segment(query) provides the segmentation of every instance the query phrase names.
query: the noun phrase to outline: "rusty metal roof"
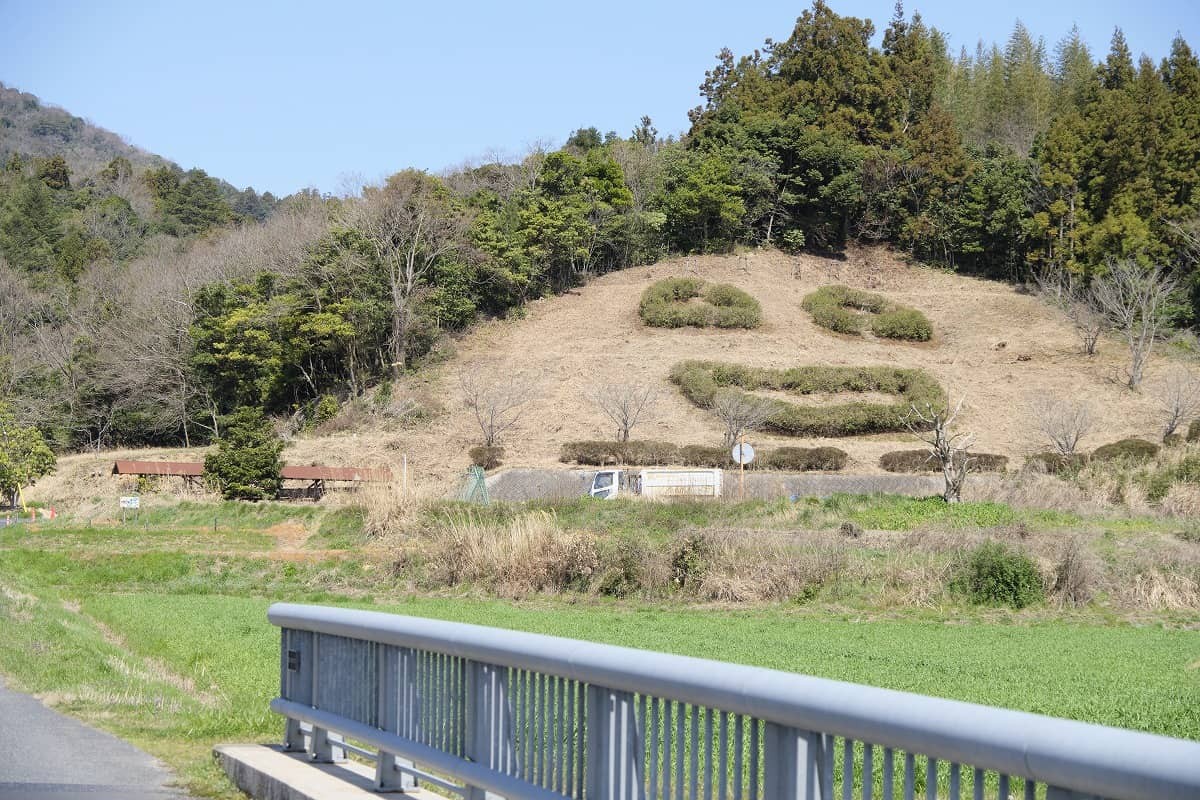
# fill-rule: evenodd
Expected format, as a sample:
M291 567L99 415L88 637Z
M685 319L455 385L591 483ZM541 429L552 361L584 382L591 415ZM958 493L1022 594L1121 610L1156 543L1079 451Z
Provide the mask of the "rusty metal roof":
M286 480L321 480L359 482L386 482L392 479L391 473L388 469L375 468L312 466L290 466L284 466L281 472L281 477Z
M147 475L170 476L202 476L204 464L199 462L143 461L123 460L114 461L112 475Z
M336 467L313 465L315 466L284 466L281 471L281 478L287 480L318 480L356 482L386 482L392 480L391 472L384 468ZM118 475L176 476L198 477L203 474L204 464L199 462L142 461L119 460L114 462L111 474Z

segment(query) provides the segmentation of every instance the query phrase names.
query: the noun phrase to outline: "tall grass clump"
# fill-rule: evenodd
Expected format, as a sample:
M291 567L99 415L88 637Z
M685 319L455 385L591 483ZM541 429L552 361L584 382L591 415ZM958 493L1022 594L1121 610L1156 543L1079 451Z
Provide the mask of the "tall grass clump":
M767 431L793 436L839 437L909 430L911 406L942 408L945 394L940 385L924 370L887 367L842 367L808 366L785 369L758 368L724 362L683 361L671 369L670 379L690 401L701 407L708 407L719 392L732 389L748 392L768 390L790 392L798 395L872 392L895 395L897 400L891 404L855 402L808 407L773 398L773 411L764 426Z
M882 338L912 341L929 341L932 337L932 325L922 312L893 302L880 295L840 285L824 286L804 298L801 306L811 314L816 324L839 333L858 335L869 325L873 334Z
M645 290L639 305L639 314L646 324L655 327L677 328L684 327L754 328L761 323L761 307L758 301L742 290L729 284L707 285L704 281L693 278L667 278L653 284Z
M601 563L596 538L587 532L564 530L552 513L545 511L531 511L506 519L488 518L471 514L449 515L443 523L427 533L430 538L425 556L428 579L438 586L467 584L490 588L501 593L514 596L549 591L586 590Z

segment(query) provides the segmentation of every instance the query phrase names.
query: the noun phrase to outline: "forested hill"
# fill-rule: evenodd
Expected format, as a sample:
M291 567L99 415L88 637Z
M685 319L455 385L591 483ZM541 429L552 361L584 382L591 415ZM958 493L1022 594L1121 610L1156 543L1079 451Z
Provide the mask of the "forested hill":
M646 117L626 136L581 127L557 150L534 149L513 162L477 164L439 176L408 169L352 198L291 197L266 216L235 207L221 184L199 171L140 167L118 157L93 174L73 172L62 154L10 158L0 178L0 389L26 421L37 423L59 448L206 440L219 433L222 416L247 405L298 425L377 385L386 396L395 381L436 354L443 335L602 273L687 252L724 252L741 245L835 254L851 243L885 243L923 262L1018 282L1045 273L1076 275L1083 283L1115 261L1165 269L1177 280L1172 323L1195 327L1200 308L1200 61L1181 37L1170 43L1165 59L1134 58L1118 28L1101 58L1072 30L1052 47L1018 24L1005 42L955 54L935 27L899 8L875 48L873 22L839 15L817 0L786 37L743 57L724 50L704 79L689 133L680 140L662 139Z
M81 182L102 173L111 163L128 164L131 172L142 173L148 170L163 169L178 173L183 171L170 160L130 144L117 134L95 125L58 107L44 104L37 96L0 83L0 164L8 163L14 154L30 162L40 159L60 158L76 181ZM231 210L232 214L264 219L276 201L269 192L259 195L251 186L240 190L225 181L213 179L218 193Z

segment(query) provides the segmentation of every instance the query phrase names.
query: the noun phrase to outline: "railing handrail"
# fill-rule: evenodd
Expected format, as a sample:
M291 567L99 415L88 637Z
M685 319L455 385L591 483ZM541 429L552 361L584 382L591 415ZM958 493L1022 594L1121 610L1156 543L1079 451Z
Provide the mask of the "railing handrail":
M499 666L530 670L618 690L650 695L746 715L802 730L817 731L990 769L1080 791L1133 800L1196 796L1200 789L1200 742L1187 740L762 668L504 629L355 609L279 603L270 606L267 617L276 626L443 653Z

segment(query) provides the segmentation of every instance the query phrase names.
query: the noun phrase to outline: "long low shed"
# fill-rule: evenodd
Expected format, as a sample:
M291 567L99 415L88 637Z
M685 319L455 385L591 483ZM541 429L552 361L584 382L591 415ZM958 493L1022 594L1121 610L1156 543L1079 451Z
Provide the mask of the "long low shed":
M308 486L298 490L283 490L280 496L298 496L319 498L324 492L326 482L360 483L365 482L387 482L392 480L392 472L385 468L375 468L286 465L281 469L280 476L282 480L308 481ZM203 475L204 463L197 462L116 460L113 465L112 474L116 475L181 477L187 486L195 485Z

